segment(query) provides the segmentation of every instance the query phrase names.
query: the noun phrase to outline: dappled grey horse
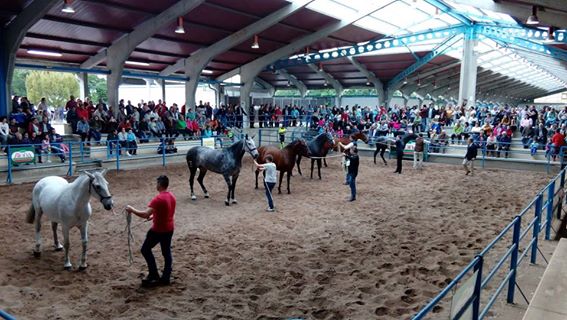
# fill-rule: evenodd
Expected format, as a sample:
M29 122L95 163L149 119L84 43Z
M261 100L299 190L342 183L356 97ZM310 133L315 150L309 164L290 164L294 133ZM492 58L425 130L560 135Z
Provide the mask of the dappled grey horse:
M197 169L199 169L199 175L197 179L204 193L204 198L209 198L208 192L203 183L204 178L208 170L223 175L228 187L228 193L225 203L228 207L232 203L237 203L235 196L235 187L240 171L244 154L248 152L255 160L258 156L258 152L252 137L250 139L247 134L244 140L239 140L227 148L220 150L216 150L206 147L194 147L187 152L186 160L190 171L190 178L189 180L192 200L196 200L197 198L194 192L194 179Z

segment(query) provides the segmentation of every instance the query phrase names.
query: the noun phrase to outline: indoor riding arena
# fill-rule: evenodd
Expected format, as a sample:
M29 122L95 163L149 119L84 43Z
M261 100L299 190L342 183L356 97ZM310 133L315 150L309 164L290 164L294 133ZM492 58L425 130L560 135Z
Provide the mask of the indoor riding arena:
M106 212L99 203L94 203L90 235L89 266L86 271L64 272L62 266L62 252L53 251L50 227L43 227L45 251L40 259L33 258L33 226L24 222L33 184L2 187L1 228L1 299L3 306L23 318L38 319L180 318L189 319L408 319L438 293L531 199L549 178L541 173L507 170L478 170L476 175L464 180L464 171L454 165L428 164L422 171L406 170L402 175L394 174L392 166L374 165L370 158L361 158L357 202L347 202L349 191L338 159L331 159L320 180L294 174L290 193L275 194L276 213L267 213L263 189L254 190L253 163L247 154L235 194L239 204L226 207L223 201L227 188L221 176L212 174L205 180L211 196L206 200L198 190L198 200L191 201L188 189L188 170L184 164L107 173L117 212L127 204L143 206L155 192L155 177L166 173L171 179L171 189L177 198L176 225L173 243L173 278L171 286L149 290L140 287L139 280L147 270L138 249L150 224L134 223L134 263L129 266L125 215ZM73 230L71 240L72 262L77 261L80 251L79 230ZM441 305L435 312L447 312L448 305Z

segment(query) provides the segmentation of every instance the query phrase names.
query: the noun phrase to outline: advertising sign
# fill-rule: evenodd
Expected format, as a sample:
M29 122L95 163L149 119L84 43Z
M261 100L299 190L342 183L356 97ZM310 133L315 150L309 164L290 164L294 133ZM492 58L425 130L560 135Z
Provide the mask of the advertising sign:
M34 148L30 147L11 147L10 150L10 161L12 161L12 165L17 166L22 164L35 163L35 155Z

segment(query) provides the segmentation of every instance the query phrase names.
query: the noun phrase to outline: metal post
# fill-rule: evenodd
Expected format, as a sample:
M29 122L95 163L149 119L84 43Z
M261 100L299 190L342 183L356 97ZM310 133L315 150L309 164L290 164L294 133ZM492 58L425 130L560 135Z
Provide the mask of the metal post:
M262 129L259 129L258 140L258 146L262 146Z
M80 143L80 150L81 158L81 162L84 162L84 143L82 140Z
M70 176L74 175L73 174L73 156L72 152L73 146L73 142L70 142L69 145L69 167L67 175Z
M486 143L484 143L483 148L483 152L481 166L483 169L485 166L485 160L487 151L487 147Z
M512 272L508 285L507 302L510 303L514 303L514 299L516 280L517 270L518 256L520 240L521 226L521 216L516 216L514 221L512 245L515 246L511 254L510 269Z
M120 145L118 141L116 141L116 170L119 171L120 169Z
M561 219L562 206L564 197L565 187L565 170L564 168L561 172L560 185L561 195L558 204L557 215L557 219Z
M474 299L472 303L473 305L473 319L479 319L480 303L480 296L482 288L482 283L483 261L483 256L478 256L479 260L477 264L473 269L477 272L477 276L475 284L474 293L473 292Z
M550 184L548 190L548 202L546 220L547 221L545 231L545 238L546 240L550 240L551 229L553 216L553 208L555 189L555 180L553 180Z
M533 228L533 237L534 241L531 250L531 257L530 261L532 264L536 264L537 253L538 243L538 239L540 226L542 206L543 200L543 193L540 193L536 201L535 206L535 220Z
M7 182L8 184L12 184L12 167L11 154L10 145L8 145L7 147L7 151L8 159L7 157L8 165Z
M166 139L162 139L162 166L166 167Z

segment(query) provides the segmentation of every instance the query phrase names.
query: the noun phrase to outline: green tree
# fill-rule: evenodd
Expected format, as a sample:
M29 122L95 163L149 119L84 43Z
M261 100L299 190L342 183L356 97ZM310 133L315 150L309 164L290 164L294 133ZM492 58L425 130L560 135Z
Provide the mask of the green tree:
M39 102L42 97L45 97L49 106L56 107L63 107L66 103L71 95L78 97L79 93L79 85L74 75L70 73L64 73L40 71L31 71L26 80L27 95L31 102L35 104Z
M91 101L92 100L96 106L100 98L105 102L108 102L107 83L106 77L100 77L96 75L88 75L88 82Z
M25 69L16 68L13 75L12 82L12 92L14 95L21 96L27 96L26 83L27 76L29 75L30 71Z

